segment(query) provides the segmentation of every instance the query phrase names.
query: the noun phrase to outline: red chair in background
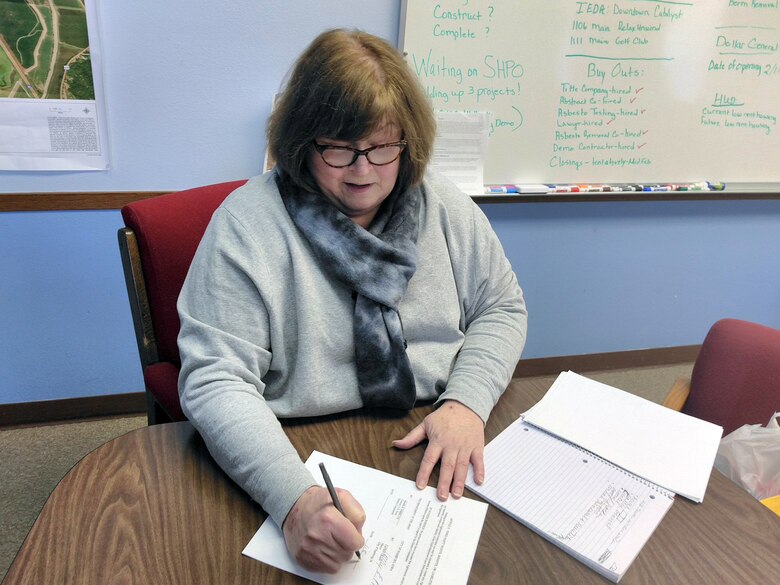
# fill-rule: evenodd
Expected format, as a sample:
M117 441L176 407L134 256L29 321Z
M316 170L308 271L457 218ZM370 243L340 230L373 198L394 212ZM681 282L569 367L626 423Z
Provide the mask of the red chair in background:
M716 322L709 330L694 364L690 381L683 379L678 380L668 394L663 405L722 426L726 435L745 424L757 424L766 425L772 415L780 409L780 330L742 320L732 319L723 319Z
M181 191L131 203L122 208L121 212L126 227L119 229L118 239L147 397L147 414L149 424L185 420L178 397L178 378L180 363L177 341L180 324L176 307L177 299L195 252L214 211L233 190L244 184L243 180L217 184Z

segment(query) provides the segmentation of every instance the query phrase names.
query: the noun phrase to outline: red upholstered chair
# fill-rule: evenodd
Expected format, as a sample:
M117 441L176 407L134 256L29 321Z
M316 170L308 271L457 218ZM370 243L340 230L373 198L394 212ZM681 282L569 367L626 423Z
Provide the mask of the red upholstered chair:
M725 436L744 424L757 424L766 425L774 412L780 410L780 330L737 319L722 319L712 326L705 339L695 362L690 381L683 379L677 381L665 399L664 405L687 414L715 423L723 427Z
M233 181L181 191L131 203L121 209L125 227L118 231L119 244L147 396L147 412L149 424L185 420L180 404L177 385L180 362L177 341L180 324L176 307L177 299L197 247L213 213L229 193L245 183L245 181Z

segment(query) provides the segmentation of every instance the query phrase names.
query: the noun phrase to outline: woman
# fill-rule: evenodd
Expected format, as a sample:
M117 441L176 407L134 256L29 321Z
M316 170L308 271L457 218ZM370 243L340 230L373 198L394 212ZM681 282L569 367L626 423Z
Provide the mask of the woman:
M363 32L336 30L321 34L300 57L268 124L268 144L277 167L232 193L214 215L194 259L179 300L182 408L204 439L217 463L281 525L291 555L308 570L334 572L362 546L363 508L345 491L340 491L346 518L335 511L327 491L317 485L283 432L278 418L324 415L368 406L409 409L419 400L435 400L437 407L419 426L392 443L404 450L428 440L416 480L424 488L435 465L440 464L438 497L461 497L469 463L478 482L483 480L484 423L510 379L524 343L527 317L520 287L494 233L479 208L448 181L426 172L435 133L435 120L421 86L391 44Z

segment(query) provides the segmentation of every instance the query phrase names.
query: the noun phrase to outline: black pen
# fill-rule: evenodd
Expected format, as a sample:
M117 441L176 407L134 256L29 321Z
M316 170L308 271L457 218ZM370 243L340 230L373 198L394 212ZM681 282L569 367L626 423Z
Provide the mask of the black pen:
M334 487L326 469L324 463L320 462L319 465L322 475L334 505L341 514L346 517L346 516ZM359 560L361 556L359 551L354 551Z

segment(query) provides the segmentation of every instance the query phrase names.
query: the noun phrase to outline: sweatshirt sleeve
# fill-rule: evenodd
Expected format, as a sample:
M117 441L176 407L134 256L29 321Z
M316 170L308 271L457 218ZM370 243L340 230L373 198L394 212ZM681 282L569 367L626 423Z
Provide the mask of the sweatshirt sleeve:
M510 381L525 344L527 328L527 312L523 294L511 265L496 234L483 212L469 197L450 216L452 230L449 241L452 266L458 288L465 335L463 344L457 356L444 393L439 397L439 402L449 399L459 401L473 410L485 421Z
M184 413L196 428L219 466L261 506L280 527L294 503L307 488L316 483L285 434L277 418L264 399L265 386L262 379L269 370L272 356L270 349L269 320L263 283L268 281L269 275L259 246L227 210L220 208L215 214L194 258L178 301L181 326L178 341L182 364L179 382L180 399Z

